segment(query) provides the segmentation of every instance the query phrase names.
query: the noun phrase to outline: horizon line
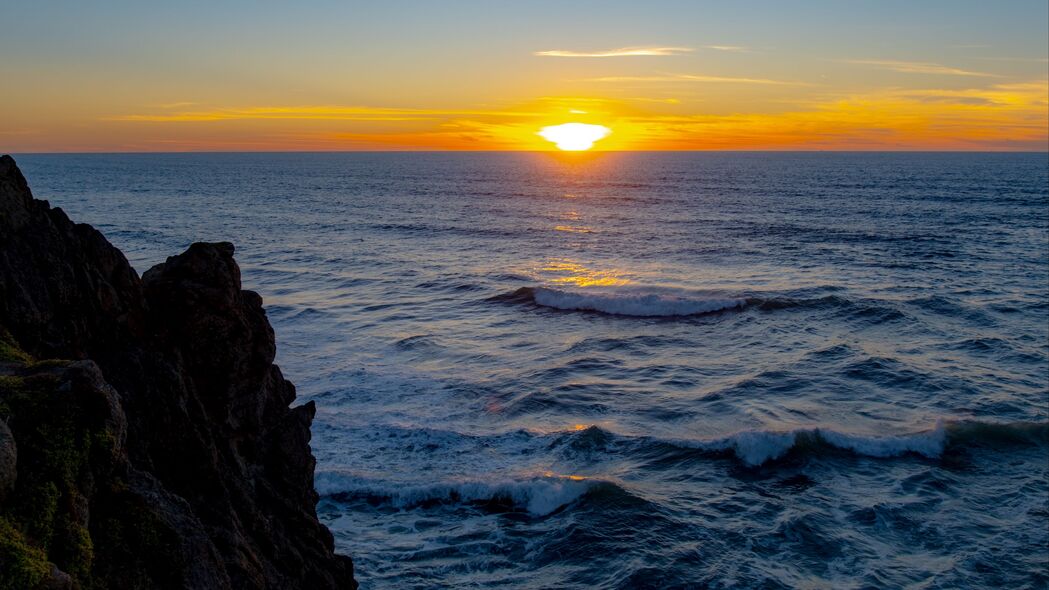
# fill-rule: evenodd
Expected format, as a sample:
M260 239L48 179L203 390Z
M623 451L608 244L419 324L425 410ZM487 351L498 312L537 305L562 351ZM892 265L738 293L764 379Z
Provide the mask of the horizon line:
M140 151L0 151L0 155L9 155L13 157L19 155L33 156L40 155L146 155L207 154L398 154L423 153L427 154L446 153L521 153L583 155L587 154L658 153L964 153L981 154L1004 153L1027 154L1049 154L1049 149L1043 150L1013 149L927 149L917 148L879 149L802 149L707 149L641 150L597 150L575 151L553 150L464 150L454 149L434 150L405 149L367 150L210 150Z

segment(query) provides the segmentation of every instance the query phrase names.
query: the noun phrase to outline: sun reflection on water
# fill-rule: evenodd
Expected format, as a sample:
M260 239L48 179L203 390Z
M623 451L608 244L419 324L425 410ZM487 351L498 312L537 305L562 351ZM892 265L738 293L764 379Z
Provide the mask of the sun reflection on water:
M606 286L626 285L633 282L622 276L623 272L616 269L606 270L599 270L590 268L580 263L567 259L560 259L549 262L540 269L542 273L555 275L550 281L557 284L564 284L579 287Z
M568 474L559 474L549 470L544 472L543 471L543 476L548 478L565 479L572 481L584 481L588 479L587 477L578 475Z

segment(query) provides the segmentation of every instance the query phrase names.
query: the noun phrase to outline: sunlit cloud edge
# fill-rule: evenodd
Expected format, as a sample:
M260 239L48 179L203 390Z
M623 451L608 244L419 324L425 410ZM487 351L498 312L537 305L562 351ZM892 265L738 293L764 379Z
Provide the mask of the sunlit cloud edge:
M630 57L672 56L692 52L694 48L682 47L647 47L635 46L633 47L624 47L616 49L597 51L549 50L533 52L533 55L543 57L593 58Z

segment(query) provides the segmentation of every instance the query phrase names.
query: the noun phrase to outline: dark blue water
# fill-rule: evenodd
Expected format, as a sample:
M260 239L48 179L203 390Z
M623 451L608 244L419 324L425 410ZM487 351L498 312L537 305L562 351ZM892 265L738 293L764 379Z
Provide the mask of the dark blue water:
M302 394L320 405L313 438L322 519L335 531L338 547L354 556L364 588L881 588L1045 588L1049 581L1049 162L1045 154L614 154L568 159L543 154L363 154L29 155L18 158L36 194L105 232L141 272L196 240L235 241L246 287L261 292L278 336L279 362Z

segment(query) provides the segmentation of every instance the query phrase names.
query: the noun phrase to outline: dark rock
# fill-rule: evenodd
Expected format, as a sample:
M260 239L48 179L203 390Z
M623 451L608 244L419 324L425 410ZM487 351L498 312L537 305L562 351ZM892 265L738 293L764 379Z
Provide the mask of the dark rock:
M142 338L144 312L139 279L122 254L90 225L72 223L61 209L52 209L46 201L34 201L23 176L10 156L0 156L0 310L4 324L26 351L39 358L86 358L91 350L118 351L126 341Z
M0 420L0 503L4 500L14 487L17 480L17 473L16 469L17 459L17 446L14 437L5 421Z
M59 210L32 199L26 182L9 156L0 157L0 332L5 327L22 349L6 356L28 354L37 358L92 359L48 367L26 365L0 391L0 418L10 417L15 441L33 439L25 423L38 401L56 406L53 426L97 439L72 474L36 473L26 481L57 490L60 522L47 555L79 586L137 588L355 588L350 559L334 553L332 535L317 521L313 478L315 462L309 448L313 403L291 408L296 391L273 363L276 342L258 294L242 289L232 244L196 244L138 277L123 255L90 226L73 223ZM4 504L4 510L27 531L28 514L17 515ZM23 492L21 460L14 495ZM77 542L87 543L91 551L77 553ZM90 533L87 541L75 538L82 529ZM89 563L69 557L91 555ZM52 443L38 442L41 453Z
M72 590L74 586L72 577L59 569L54 564L50 564L50 570L46 578L37 586L37 590Z

